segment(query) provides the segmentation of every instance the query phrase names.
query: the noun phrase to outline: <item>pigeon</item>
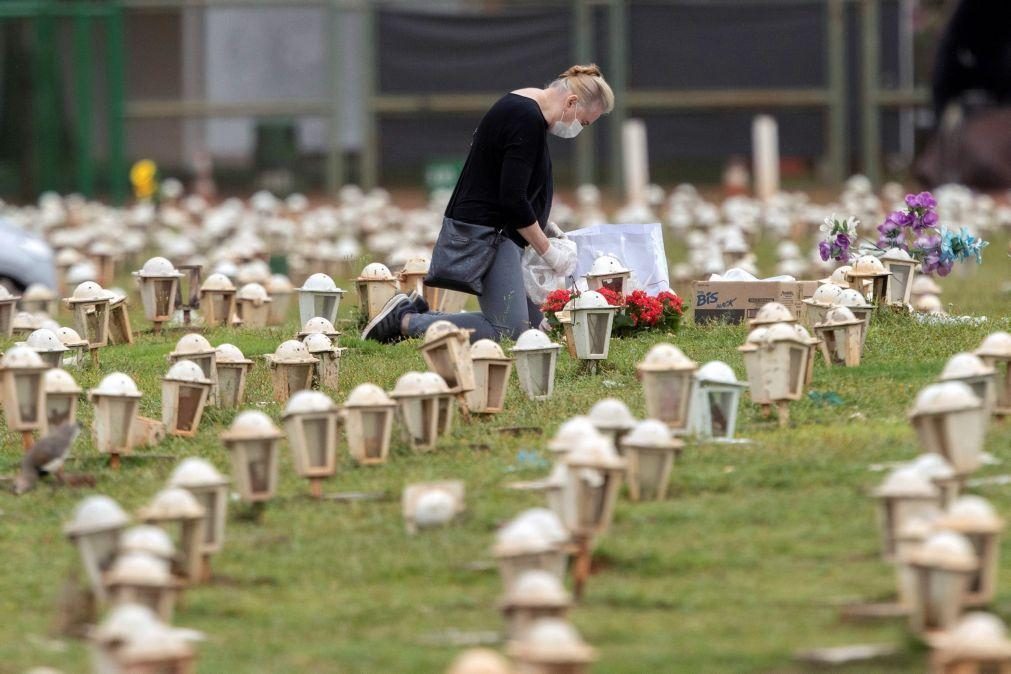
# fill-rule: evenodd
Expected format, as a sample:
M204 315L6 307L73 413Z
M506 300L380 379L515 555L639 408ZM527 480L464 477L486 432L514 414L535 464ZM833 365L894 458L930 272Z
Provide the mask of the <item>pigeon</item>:
M81 430L81 425L77 421L65 423L57 427L47 435L36 442L25 455L22 461L21 470L15 481L14 490L17 495L25 493L35 487L39 478L48 475L55 474L57 478L61 478L63 465L68 455L73 442Z

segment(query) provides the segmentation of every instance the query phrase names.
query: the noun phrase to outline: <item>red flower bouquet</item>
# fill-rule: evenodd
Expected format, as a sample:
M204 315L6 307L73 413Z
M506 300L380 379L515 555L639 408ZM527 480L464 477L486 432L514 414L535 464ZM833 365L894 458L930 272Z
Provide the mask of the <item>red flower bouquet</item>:
M626 296L607 288L602 288L596 291L603 296L609 305L619 307L614 319L613 334L617 336L628 336L644 330L659 329L672 333L678 329L684 310L683 300L673 292L665 291L653 296L642 290L636 290ZM578 296L578 292L567 290L555 290L548 295L541 308L554 334L561 334L562 328L557 316L569 301Z

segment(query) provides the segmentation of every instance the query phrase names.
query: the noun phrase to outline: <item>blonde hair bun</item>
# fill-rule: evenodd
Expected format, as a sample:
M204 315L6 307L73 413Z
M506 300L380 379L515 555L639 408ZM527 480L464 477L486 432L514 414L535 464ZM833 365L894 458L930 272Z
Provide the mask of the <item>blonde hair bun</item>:
M605 80L599 66L592 64L573 65L560 75L550 86L557 87L563 87L577 95L582 105L599 107L603 114L611 112L614 106L614 95L612 89Z
M594 77L603 77L602 71L600 69L596 64L588 64L586 65L574 65L569 68L559 76L559 79L574 77L577 77L583 75Z

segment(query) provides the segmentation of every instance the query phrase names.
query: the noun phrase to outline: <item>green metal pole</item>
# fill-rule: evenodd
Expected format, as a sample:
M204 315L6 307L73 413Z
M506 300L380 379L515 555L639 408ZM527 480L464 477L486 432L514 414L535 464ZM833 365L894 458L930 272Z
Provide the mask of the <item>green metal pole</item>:
M59 125L56 90L56 69L55 20L48 5L39 7L35 20L34 79L34 98L36 170L36 190L40 192L56 188L56 165L57 161Z
M379 121L374 98L378 88L377 47L378 41L374 1L365 0L362 7L363 17L363 34L365 38L365 46L362 52L363 82L362 103L364 110L364 134L361 161L360 182L363 189L372 189L378 184L379 172Z
M94 175L92 137L93 114L92 75L93 60L91 34L91 21L85 13L74 15L73 30L74 61L77 137L77 190L87 197L93 196L94 186Z
M575 30L574 51L574 60L578 63L586 63L592 60L592 24L590 8L585 0L573 0L573 18ZM594 126L589 126L576 138L575 159L575 176L577 184L594 183L594 155L595 139Z
M326 174L326 188L329 195L334 195L344 182L344 166L341 139L341 113L342 61L341 55L342 35L342 8L337 0L333 0L329 5L329 24L328 47L330 78L330 113L328 129L328 152Z
M828 135L827 144L829 177L833 182L838 183L845 179L848 165L847 149L846 108L845 29L844 0L828 0L826 8L827 37L828 86L831 99L828 110Z
M879 38L880 18L880 9L877 0L863 0L861 6L862 72L861 88L862 156L864 174L876 185L880 182L880 117L878 107L880 44Z
M615 199L622 199L624 186L622 147L622 132L627 113L627 105L626 98L628 61L627 56L627 0L609 0L609 73L606 73L615 95L615 105L609 119L610 133L610 181Z
M109 179L110 195L114 203L120 204L125 200L127 192L127 172L125 154L125 53L123 15L123 8L120 2L110 4L110 12L107 18L107 59L108 97Z

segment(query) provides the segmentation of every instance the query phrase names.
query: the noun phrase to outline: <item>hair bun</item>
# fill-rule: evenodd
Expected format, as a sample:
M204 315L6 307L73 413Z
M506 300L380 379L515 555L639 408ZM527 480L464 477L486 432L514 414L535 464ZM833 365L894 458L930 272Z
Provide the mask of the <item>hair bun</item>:
M588 64L586 65L573 65L559 76L561 78L577 77L583 75L595 77L603 77L602 73L599 67L595 64Z

